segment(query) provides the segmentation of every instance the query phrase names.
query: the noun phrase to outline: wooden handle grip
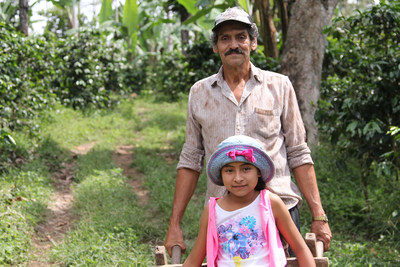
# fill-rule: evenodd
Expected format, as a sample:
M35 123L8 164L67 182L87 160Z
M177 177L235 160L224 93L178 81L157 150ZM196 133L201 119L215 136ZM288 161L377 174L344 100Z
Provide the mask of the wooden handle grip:
M324 249L324 245L322 241L317 240L316 245L316 256L319 257L323 257Z
M176 245L173 247L172 248L172 255L171 260L172 264L180 264L181 262L182 254L182 250L180 246Z

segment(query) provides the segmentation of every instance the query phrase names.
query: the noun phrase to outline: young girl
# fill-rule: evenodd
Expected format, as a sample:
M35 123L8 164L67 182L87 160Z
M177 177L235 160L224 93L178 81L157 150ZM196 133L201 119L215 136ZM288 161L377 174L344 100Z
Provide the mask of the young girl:
M286 207L280 197L265 189L267 183L274 176L274 166L270 158L255 139L239 135L230 137L220 143L216 151L211 157L207 166L207 173L212 182L218 185L225 186L228 192L223 198L210 198L209 206L206 206L201 217L200 226L198 237L192 251L186 260L183 266L196 267L200 266L207 255L207 267L216 266L220 267L231 266L286 266L286 258L279 235L279 231L296 254L300 267L316 266L310 251L292 220Z

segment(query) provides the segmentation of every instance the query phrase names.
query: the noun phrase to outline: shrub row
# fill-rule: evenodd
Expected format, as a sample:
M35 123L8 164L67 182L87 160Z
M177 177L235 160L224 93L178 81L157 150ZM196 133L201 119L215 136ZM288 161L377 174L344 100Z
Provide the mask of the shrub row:
M122 42L107 40L107 35L93 29L88 29L61 39L50 33L43 36L27 38L5 24L0 23L0 63L1 67L0 72L0 125L2 129L15 130L25 126L32 129L31 121L38 111L50 106L56 101L77 108L93 107L97 108L108 107L112 106L111 92L123 92L127 84L132 82L130 78L119 73L131 70L127 62Z

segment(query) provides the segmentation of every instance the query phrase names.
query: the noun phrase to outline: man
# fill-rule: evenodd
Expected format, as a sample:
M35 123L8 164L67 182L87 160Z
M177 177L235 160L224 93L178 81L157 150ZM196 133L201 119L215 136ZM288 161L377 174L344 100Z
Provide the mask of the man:
M168 233L164 243L170 255L173 246L178 245L184 250L186 249L180 224L188 203L194 192L204 163L204 155L207 162L221 141L232 135L248 135L262 142L264 149L272 159L276 168L275 176L267 186L280 196L288 208L295 222L299 228L298 209L302 202L301 192L309 205L313 219L311 229L324 244L324 249L328 250L331 238L331 232L321 202L310 150L305 141L305 131L295 94L292 85L286 76L256 68L250 61L250 53L257 48L258 30L248 14L239 8L230 8L216 17L212 39L214 52L219 54L222 64L219 72L194 84L190 91L188 106L186 128L186 140L182 150L177 168L178 172L176 182L173 206ZM222 196L225 192L225 188L214 185L208 178L206 201L211 196ZM298 187L291 181L290 170L292 171Z

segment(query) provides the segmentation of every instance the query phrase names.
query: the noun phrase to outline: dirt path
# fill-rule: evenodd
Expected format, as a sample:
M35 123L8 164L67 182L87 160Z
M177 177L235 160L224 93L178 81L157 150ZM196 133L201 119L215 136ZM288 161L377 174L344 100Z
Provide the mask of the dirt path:
M58 264L48 262L47 257L51 247L58 244L63 239L64 235L70 228L76 218L70 213L73 202L73 197L70 186L74 178L73 170L75 166L75 159L70 163L66 162L62 163L62 168L54 173L52 179L55 191L50 200L50 204L47 208L46 217L44 221L38 224L35 228L35 234L32 239L34 250L33 252L37 260L29 262L28 266L32 267L51 266ZM75 147L71 151L74 153L73 158L88 153L95 143L90 143Z
M56 245L61 242L65 234L71 227L76 219L70 211L72 207L74 198L70 187L74 178L73 170L75 166L75 159L70 163L63 162L61 169L53 174L53 183L55 191L47 208L46 218L43 222L38 224L35 228L35 234L32 239L34 249L34 253L36 260L30 262L26 265L31 267L56 266L59 264L49 262L47 258L51 247ZM148 195L148 191L142 188L143 175L131 166L133 159L133 146L118 146L113 155L113 160L118 168L124 169L123 174L128 177L127 183L132 186L132 191L138 196L138 200L141 205L147 205L149 200ZM74 154L73 158L87 154L95 144L95 142L84 144L76 147L71 150Z
M127 183L131 185L133 192L138 196L139 204L144 205L149 204L148 190L144 189L142 185L143 183L143 174L139 172L133 167L131 165L133 161L133 146L118 146L115 152L114 151L113 159L116 165L120 168L124 170L123 174L128 177Z

